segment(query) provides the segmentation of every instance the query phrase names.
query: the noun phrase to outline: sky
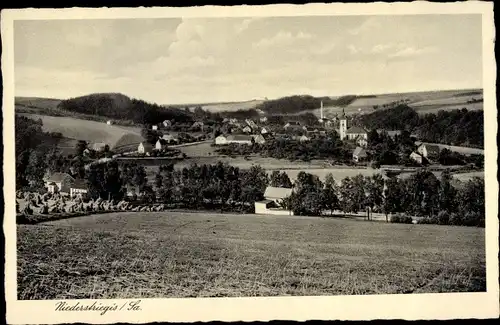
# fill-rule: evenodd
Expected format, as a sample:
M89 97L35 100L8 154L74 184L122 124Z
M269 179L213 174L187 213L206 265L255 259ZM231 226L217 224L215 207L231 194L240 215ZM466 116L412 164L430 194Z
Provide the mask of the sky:
M350 94L374 94L433 90L482 88L482 58L481 15L345 16L198 18L38 20L17 20L14 26L14 67L16 96L32 96L64 99L99 92L119 92L129 96L160 104L200 103L250 100L302 94L317 96L336 96Z

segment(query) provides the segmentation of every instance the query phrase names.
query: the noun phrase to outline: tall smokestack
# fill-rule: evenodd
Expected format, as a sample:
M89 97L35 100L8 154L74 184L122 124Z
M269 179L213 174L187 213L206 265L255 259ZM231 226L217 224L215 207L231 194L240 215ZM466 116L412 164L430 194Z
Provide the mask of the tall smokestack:
M322 120L324 118L323 111L323 101L321 101L321 106L320 110L321 118Z

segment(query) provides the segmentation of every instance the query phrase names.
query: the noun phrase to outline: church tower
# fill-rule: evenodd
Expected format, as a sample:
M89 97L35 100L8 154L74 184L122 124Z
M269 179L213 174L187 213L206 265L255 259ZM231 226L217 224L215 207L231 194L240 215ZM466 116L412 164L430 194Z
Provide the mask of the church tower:
M339 124L340 122L339 132L340 140L344 140L347 136L347 127L348 129L347 121L347 117L346 117L344 109L341 117L340 116Z

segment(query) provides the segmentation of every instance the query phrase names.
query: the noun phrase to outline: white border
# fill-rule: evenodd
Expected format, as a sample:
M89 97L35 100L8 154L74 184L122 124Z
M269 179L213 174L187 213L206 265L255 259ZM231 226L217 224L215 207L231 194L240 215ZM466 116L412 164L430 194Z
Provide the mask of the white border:
M6 240L6 286L7 322L17 324L49 324L79 322L96 323L168 321L173 322L217 321L320 320L426 319L489 318L499 316L498 250L498 197L496 132L497 128L495 88L496 68L494 53L494 34L493 3L479 2L433 3L417 1L412 3L326 4L247 6L220 7L212 6L184 8L120 8L84 9L80 8L60 9L33 9L3 10L1 14L2 53L2 67L4 91L3 103L4 173L4 193L5 201L4 232ZM13 20L34 19L97 19L183 17L231 17L329 15L381 15L438 14L481 14L483 18L483 76L485 127L485 170L487 211L486 231L487 293L481 293L342 296L249 298L146 299L142 299L142 312L109 312L102 316L95 312L54 312L55 301L16 301L16 235L14 194L16 182L10 181L15 174L14 141L14 105ZM128 300L107 300L119 305ZM78 300L82 303L94 301Z

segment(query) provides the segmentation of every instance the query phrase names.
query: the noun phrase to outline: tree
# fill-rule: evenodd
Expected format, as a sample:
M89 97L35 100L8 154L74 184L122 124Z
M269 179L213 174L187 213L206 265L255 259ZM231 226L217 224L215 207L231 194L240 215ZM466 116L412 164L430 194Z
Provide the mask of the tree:
M450 171L447 168L441 175L439 191L439 204L440 210L449 212L450 213L456 211L456 198L457 192L454 186L451 184L452 178Z
M384 186L385 182L381 174L376 174L371 177L365 178L365 183L367 194L366 200L366 204L369 208L367 215L369 221L370 219L370 212L378 208L382 208L383 204Z
M263 199L263 195L265 190L268 185L269 181L266 171L260 166L253 165L249 170L243 173L241 182L241 186L242 190L241 197L244 202L248 202L252 203Z
M341 206L343 211L349 213L356 213L361 210L365 208L366 199L365 188L365 180L363 175L358 175L354 177L347 177L343 179L341 185L340 189L341 199Z
M322 205L326 208L330 210L330 214L333 215L333 211L340 208L340 203L338 195L339 189L333 176L330 172L325 179L325 185L322 194Z
M87 149L88 145L86 141L82 140L78 140L77 144L76 145L75 150L76 156L82 156L84 153L85 149Z
M386 216L386 221L388 221L388 214L391 214L404 211L405 197L405 188L404 181L396 177L390 177L386 183L386 188L384 192L383 210Z
M292 188L292 183L286 172L282 172L278 171L274 170L276 171L273 171L270 177L270 186L277 187Z
M437 213L439 208L439 188L440 186L439 181L433 173L427 170L420 170L416 173L411 175L406 182L406 190L410 197L407 211L417 215L431 217Z

